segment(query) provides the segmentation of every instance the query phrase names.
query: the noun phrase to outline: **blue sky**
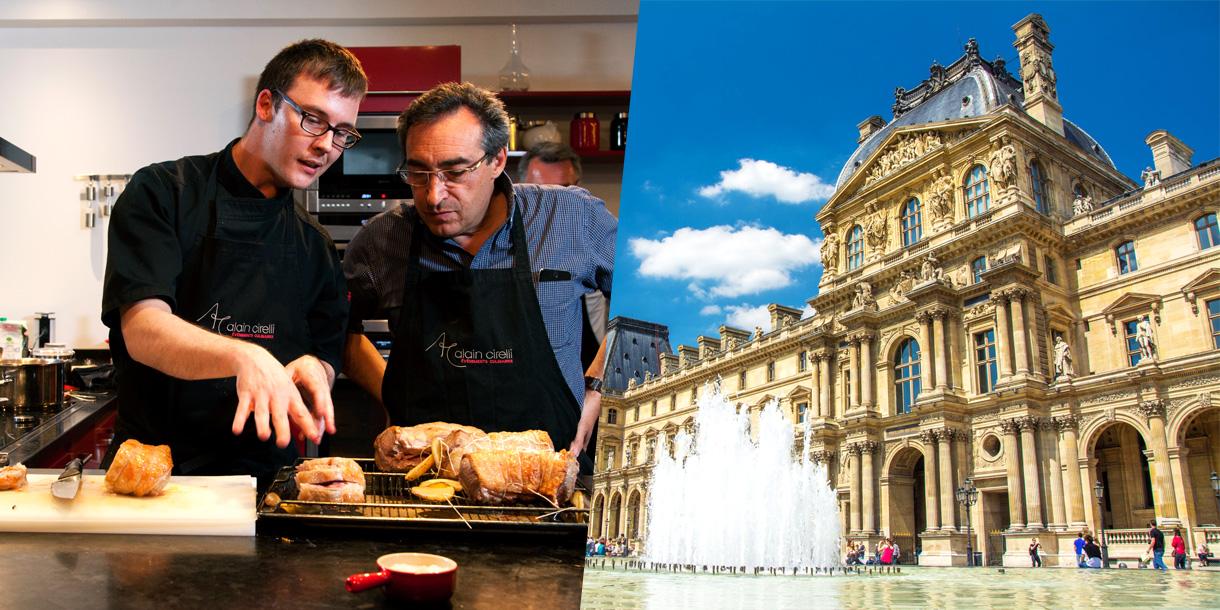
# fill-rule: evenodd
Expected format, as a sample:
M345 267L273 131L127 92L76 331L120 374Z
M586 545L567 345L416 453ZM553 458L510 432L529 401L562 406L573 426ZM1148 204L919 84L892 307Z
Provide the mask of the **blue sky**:
M801 308L815 294L822 269L816 255L822 235L813 217L828 198L842 165L856 148L857 124L874 113L889 122L895 87L914 88L927 74L933 59L946 66L959 58L969 37L977 38L984 59L1005 58L1011 73L1020 71L1011 26L1031 12L1041 13L1049 26L1063 114L1098 139L1123 173L1135 179L1152 158L1143 138L1155 129L1166 129L1195 149L1194 163L1220 157L1220 2L1148 3L855 2L658 2L642 0L637 35L629 141L623 185L612 313L669 325L671 343L693 345L698 334L716 335L721 323L752 330L770 302Z

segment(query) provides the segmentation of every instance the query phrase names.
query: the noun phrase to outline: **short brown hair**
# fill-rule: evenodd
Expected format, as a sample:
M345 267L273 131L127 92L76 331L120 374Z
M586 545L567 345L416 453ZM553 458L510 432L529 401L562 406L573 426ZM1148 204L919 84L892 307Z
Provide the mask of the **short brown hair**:
M449 82L436 86L413 101L397 120L397 135L400 147L404 151L408 131L414 125L431 123L462 108L466 108L478 118L482 127L482 151L487 154L494 154L508 146L508 116L503 103L495 94L468 82Z
M363 98L368 88L368 81L360 62L349 50L335 43L321 39L308 39L291 44L283 49L267 63L259 78L255 94L255 105L259 93L265 89L283 92L291 88L298 76L303 75L328 83L331 89L348 98Z

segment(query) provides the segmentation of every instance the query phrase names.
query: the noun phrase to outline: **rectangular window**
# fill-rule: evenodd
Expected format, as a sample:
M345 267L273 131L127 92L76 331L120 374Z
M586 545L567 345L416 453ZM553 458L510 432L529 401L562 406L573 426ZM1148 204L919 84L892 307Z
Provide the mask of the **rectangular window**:
M994 328L974 334L976 369L978 381L978 394L989 393L994 389L998 375L996 360L996 352Z
M982 275L987 269L987 261L985 256L983 257L978 257L971 262L971 269L973 281L976 284L982 281Z
M842 375L843 383L844 413L849 408L852 403L852 397L851 395L852 391L851 372L848 370L843 370Z
M1213 348L1220 348L1220 299L1214 299L1206 302L1207 309L1213 343Z
M669 409L672 413L676 408L676 394L671 394L669 401Z
M656 400L653 400L651 406L651 416L655 417L657 414L657 410L658 404Z
M632 414L632 422L639 422L639 406L637 405L633 407Z
M747 374L744 370L739 373L739 384L738 382L739 389L746 389L746 380Z
M1046 280L1050 283L1058 285L1057 274L1054 261L1049 255L1044 255L1044 267Z
M1133 242L1128 241L1119 245L1115 250L1119 274L1126 274L1138 270L1138 266Z
M1140 362L1141 356L1140 348L1138 340L1138 320L1130 320L1123 322L1127 359L1130 366L1135 366Z
M767 381L770 382L775 380L775 361L770 361L772 362L768 362L766 370Z
M798 372L806 372L808 365L808 355L806 351L803 351L798 354Z
M809 406L807 402L802 402L797 404L798 423L804 423L806 418L807 411Z
M617 417L618 413L617 409L608 409L607 416L607 424L617 424Z

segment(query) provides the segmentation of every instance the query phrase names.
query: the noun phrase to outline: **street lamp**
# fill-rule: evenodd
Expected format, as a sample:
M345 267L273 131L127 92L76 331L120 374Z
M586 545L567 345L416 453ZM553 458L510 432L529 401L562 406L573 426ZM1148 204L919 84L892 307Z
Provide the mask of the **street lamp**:
M967 567L974 567L974 555L972 546L971 525L971 507L977 503L979 490L972 483L971 479L967 478L960 487L956 490L955 494L957 501L965 507L967 522L967 552L968 558Z
M1220 478L1214 470L1210 477L1210 481L1217 503L1218 511L1220 511Z
M1099 512L1098 529L1100 540L1100 545L1102 556L1102 568L1108 568L1108 550L1105 537L1104 518L1104 502L1103 502L1105 490L1102 483L1099 479L1094 487L1095 495L1098 501L1099 507Z

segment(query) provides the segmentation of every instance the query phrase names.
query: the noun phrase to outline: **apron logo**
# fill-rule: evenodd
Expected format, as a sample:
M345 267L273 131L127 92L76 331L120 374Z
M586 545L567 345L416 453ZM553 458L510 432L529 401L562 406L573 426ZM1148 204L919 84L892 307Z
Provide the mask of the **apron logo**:
M226 334L235 338L262 339L275 339L275 323L268 324L236 322L228 322L233 316L220 316L218 301L202 316L196 322L205 325L204 319L211 319L210 329L220 334Z
M446 333L442 332L435 341L423 351L428 352L437 347L440 358L449 365L458 368L464 368L468 365L493 364L513 364L512 348L487 350L472 350L459 348L457 342L446 342Z

